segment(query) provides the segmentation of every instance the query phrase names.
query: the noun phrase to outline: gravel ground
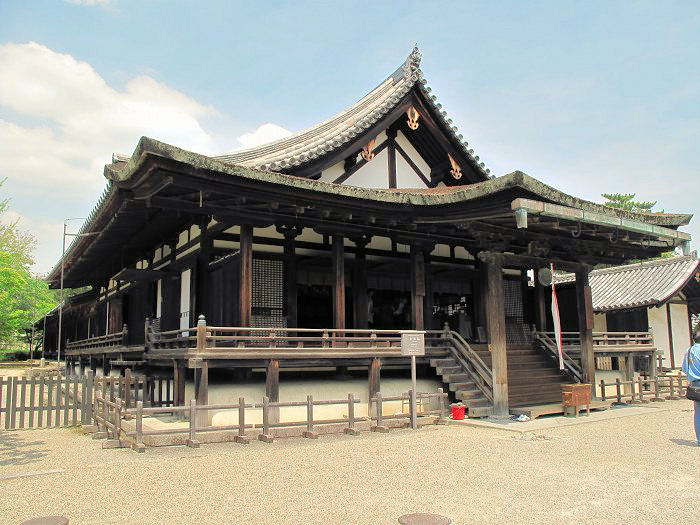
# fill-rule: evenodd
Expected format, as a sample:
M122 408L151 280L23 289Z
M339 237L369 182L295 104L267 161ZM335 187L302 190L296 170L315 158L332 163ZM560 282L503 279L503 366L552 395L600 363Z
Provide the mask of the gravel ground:
M395 524L402 513L431 512L451 517L454 523L693 523L697 518L697 487L700 480L700 448L694 446L691 402L682 400L662 404L664 409L636 416L522 434L468 426L427 427L418 431L393 430L388 434L363 433L357 437L337 435L311 440L290 437L268 445L257 441L246 446L232 443L203 445L200 449L165 447L138 454L127 449L101 450L101 443L70 429L0 432L0 522L14 524L39 515L59 514L70 517L70 524L106 523L133 524L225 523L240 524ZM64 469L61 473L7 480L9 474Z

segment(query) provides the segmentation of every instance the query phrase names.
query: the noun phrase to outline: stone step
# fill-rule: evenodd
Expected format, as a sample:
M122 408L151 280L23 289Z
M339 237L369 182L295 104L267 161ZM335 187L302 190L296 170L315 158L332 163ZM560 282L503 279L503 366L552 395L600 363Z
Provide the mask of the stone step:
M476 389L464 390L459 390L455 391L455 395L457 399L468 400L475 400L479 398L485 398L481 390Z
M469 418L478 418L491 416L493 413L493 408L490 404L489 406L476 407L468 409L468 413L467 414Z

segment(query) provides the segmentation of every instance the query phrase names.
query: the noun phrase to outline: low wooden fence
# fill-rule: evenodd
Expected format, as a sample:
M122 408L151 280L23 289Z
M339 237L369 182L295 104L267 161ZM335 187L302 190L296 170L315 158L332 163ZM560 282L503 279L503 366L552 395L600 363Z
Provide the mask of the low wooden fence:
M606 382L602 379L599 384L601 400L605 401L609 399L614 399L620 403L624 402L635 403L646 403L652 401L663 401L667 399L678 399L684 396L687 385L686 377L681 375L667 376L660 375L655 378L645 378L641 376L636 380L622 381L618 378L613 382ZM606 387L615 387L615 393L612 397L606 393ZM631 388L625 389L626 385Z
M411 409L413 392L409 392L396 396L383 397L379 391L375 397L370 399L371 413L374 414L371 418L374 424L371 425L371 430L377 432L388 432L388 427L382 424L386 420L411 418L412 414ZM426 411L420 411L421 416L436 415L442 420L447 420L447 409L446 405L447 395L439 388L437 393L418 393L416 397L416 404L422 404L421 401L430 400L434 398L438 399L438 408ZM402 411L408 405L408 411L387 415L383 415L383 402L402 401Z
M91 377L74 379L57 376L47 376L43 377L0 377L0 426L7 430L75 426L89 422L92 417L91 410L93 386ZM4 414L4 428L2 424Z
M90 424L93 420L95 392L99 394L101 399L120 399L125 408L134 408L139 401L149 407L167 407L173 405L173 380L169 378L150 378L140 375L134 375L128 368L123 376L109 376L95 377L91 369L83 377L67 377L49 374L37 377L0 377L0 428L7 430L35 428L64 427Z
M265 395L260 403L248 403L241 396L236 404L220 404L198 405L194 399L186 406L160 407L146 407L140 399L134 408L126 408L122 399L110 397L110 391L96 393L94 411L94 439L106 438L105 448L130 446L140 452L145 451L144 436L165 436L175 434L187 434L186 445L195 448L200 446L198 435L206 432L223 431L238 431L233 441L245 444L251 442L245 430L259 429L258 440L269 443L274 441L272 428L303 427L302 436L312 439L318 437L317 426L345 423L344 434L357 435L356 423L368 419L355 416L355 405L360 402L351 392L346 399L334 400L314 400L310 394L305 401L272 402ZM143 421L145 417L165 413L188 415L189 423L188 427L144 429ZM417 411L417 416L438 416L443 419L447 418L446 402L447 394L440 389L437 393L418 393L416 399L421 402L438 398L439 409ZM209 425L208 413L215 410L238 410L238 423L234 425ZM347 406L347 417L318 419L314 415L315 407L330 405ZM280 408L306 407L306 419L276 422ZM380 412L384 401L410 401L410 392L400 396L372 398L372 402ZM388 419L411 418L410 407L408 412L389 416L380 415L372 430L387 430L382 421ZM262 424L246 423L246 412L250 409L262 409ZM121 419L134 419L134 430L124 430Z

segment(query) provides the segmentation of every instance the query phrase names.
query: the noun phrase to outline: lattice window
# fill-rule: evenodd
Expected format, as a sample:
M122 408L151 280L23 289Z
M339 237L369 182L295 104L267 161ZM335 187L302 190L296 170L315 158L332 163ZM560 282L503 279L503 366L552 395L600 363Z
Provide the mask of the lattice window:
M531 335L529 327L526 323L524 317L524 310L521 283L520 281L504 279L504 293L506 326L506 337L508 343L516 344L527 343L531 342Z
M252 262L252 327L286 327L286 318L284 310L284 268L283 261L279 259L272 259L254 258Z

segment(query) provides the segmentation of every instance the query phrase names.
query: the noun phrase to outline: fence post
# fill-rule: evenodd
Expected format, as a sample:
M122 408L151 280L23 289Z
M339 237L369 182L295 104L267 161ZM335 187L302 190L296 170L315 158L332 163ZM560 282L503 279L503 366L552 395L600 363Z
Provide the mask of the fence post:
M670 400L675 400L679 399L679 397L675 395L675 393L673 377L668 376L669 386L669 396L666 398Z
M190 399L189 428L189 439L187 439L186 444L189 447L193 448L197 448L201 445L196 439L196 426L197 408L195 399Z
M643 377L639 376L638 381L638 402L641 403L648 403L648 401L644 399L643 384L642 378Z
M659 380L658 376L654 376L654 396L651 400L657 402L661 402L665 401L660 395L660 389Z
M197 326L196 331L196 352L204 352L206 348L206 319L204 315L200 314L198 318Z
M605 383L604 379L601 379L600 383L601 393L601 399L602 401L606 401Z
M136 408L136 433L135 442L132 446L132 449L140 453L145 452L145 446L143 442L143 401L138 401Z
M307 395L307 430L303 432L303 437L314 439L318 439L318 433L314 431L314 420L313 422L314 413L313 408L314 408L312 395Z
M354 403L355 405L354 397L354 393L348 393L348 427L344 428L344 433L350 435L359 435L359 431L355 429Z
M239 422L238 435L234 436L234 441L238 443L245 444L250 444L250 439L245 436L245 402L244 397L239 397L239 409Z
M130 368L126 368L124 372L124 402L127 409L131 407L131 391L132 377L132 373Z
M263 432L257 436L259 440L268 443L273 443L273 438L270 432L269 420L270 416L269 398L267 396L263 396Z
M680 374L677 376L678 382L678 391L679 397L682 397L684 395L683 392L683 379L681 375Z
M385 433L388 432L388 428L382 424L382 397L381 392L377 392L374 400L376 405L376 425L371 426L370 430L374 432L381 432ZM370 399L370 406L371 408L372 399Z

